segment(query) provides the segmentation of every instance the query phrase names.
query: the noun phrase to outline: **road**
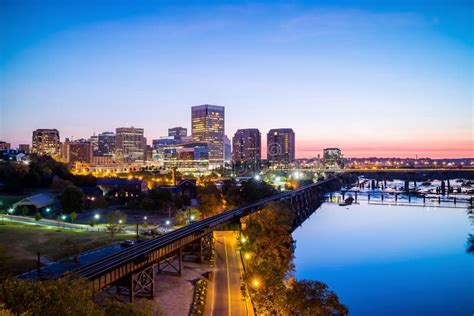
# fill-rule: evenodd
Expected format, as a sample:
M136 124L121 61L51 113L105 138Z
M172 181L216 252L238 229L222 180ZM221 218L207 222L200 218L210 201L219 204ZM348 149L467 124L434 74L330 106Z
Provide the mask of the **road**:
M249 300L245 300L241 291L241 265L239 252L237 250L237 238L234 232L215 232L215 272L213 285L213 295L210 303L209 314L217 316L232 315L254 315L252 306Z

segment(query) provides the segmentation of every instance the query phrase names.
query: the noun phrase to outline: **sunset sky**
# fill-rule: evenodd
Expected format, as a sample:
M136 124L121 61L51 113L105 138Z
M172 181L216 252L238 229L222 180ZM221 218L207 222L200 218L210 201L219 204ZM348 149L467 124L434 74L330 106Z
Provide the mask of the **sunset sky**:
M190 128L191 106L206 103L226 106L226 133L230 138L238 128L259 128L264 142L269 128L292 127L296 134L297 157L314 157L325 147L340 147L347 157L378 157L474 157L473 76L473 1L339 1L267 1L23 1L1 0L0 5L0 140L11 142L15 146L19 143L31 143L31 132L37 128L58 128L61 137L86 138L93 134L123 126L143 127L148 141L166 135L168 127L181 126Z

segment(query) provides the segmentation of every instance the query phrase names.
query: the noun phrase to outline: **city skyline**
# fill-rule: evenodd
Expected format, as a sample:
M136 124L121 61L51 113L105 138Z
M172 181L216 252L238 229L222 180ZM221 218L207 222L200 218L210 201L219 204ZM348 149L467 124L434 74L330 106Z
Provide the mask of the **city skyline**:
M408 2L401 8L390 1L382 5L368 2L331 6L324 2L291 4L263 2L259 4L199 4L142 3L130 10L130 3L120 2L113 6L104 3L83 2L67 5L56 2L41 6L32 2L17 3L5 1L0 16L2 47L0 58L0 140L12 143L13 147L31 142L31 131L40 128L57 128L63 138L84 138L123 126L143 127L148 141L167 135L169 127L182 126L191 131L191 106L199 104L218 104L226 107L226 134L231 138L237 129L258 128L263 134L274 128L292 128L296 135L296 158L316 157L325 147L339 147L347 157L407 157L464 158L473 156L472 73L472 13L468 2L443 3ZM266 139L262 139L262 156L266 157Z

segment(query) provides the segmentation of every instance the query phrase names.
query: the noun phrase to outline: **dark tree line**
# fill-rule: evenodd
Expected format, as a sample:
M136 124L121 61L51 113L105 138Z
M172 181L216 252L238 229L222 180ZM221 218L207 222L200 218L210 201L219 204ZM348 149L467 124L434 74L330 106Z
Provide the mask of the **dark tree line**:
M96 186L96 179L92 176L77 176L70 173L66 165L55 160L48 156L40 156L32 155L29 164L14 162L7 162L0 164L0 181L2 185L0 188L3 192L13 194L20 194L24 193L26 189L43 188L50 187L53 183L54 178L58 178L64 181L68 181L77 186Z

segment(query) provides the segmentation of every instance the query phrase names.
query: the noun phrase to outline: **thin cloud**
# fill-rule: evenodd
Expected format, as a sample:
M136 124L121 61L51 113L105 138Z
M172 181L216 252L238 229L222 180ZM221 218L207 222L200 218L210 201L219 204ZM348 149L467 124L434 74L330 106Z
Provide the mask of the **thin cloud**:
M423 16L410 12L374 12L357 9L317 9L310 12L292 17L280 23L279 28L279 32L271 39L274 41L289 41L315 37L323 35L338 35L352 33L364 29L367 31L373 30L375 31L381 28L416 28L425 26L435 22L429 21Z

